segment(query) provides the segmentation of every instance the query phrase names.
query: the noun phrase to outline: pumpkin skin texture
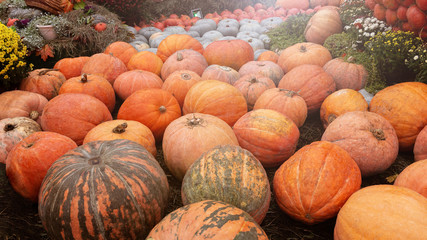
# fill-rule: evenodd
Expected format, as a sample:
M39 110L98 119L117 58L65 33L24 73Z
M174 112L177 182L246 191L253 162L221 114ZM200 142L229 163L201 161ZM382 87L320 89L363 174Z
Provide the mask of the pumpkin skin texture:
M200 157L205 152L218 145L239 145L238 141L231 127L225 122L219 118L209 114L193 113L183 116L171 122L165 131L162 146L165 164L171 172L174 177L181 181L190 165Z
M308 112L309 114L318 111L320 108L322 103L326 97L335 91L336 87L335 83L332 77L327 73L323 69L323 68L317 65L310 65L307 64L296 67L284 75L284 77L280 81L278 86L279 88L291 90L297 92L306 101Z
M275 84L276 87L284 75L284 73L280 66L270 61L250 61L242 66L239 70L240 77L249 74L260 74L271 79Z
M82 69L81 74L93 74L98 75L103 77L109 81L112 86L116 78L121 74L128 70L125 64L118 58L111 54L99 53L91 56L85 64Z
M253 49L250 44L243 40L239 39L232 40L223 40L215 41L208 45L205 49L203 55L206 59L209 65L215 64L223 66L227 66L239 71L240 67L246 63L254 60L254 53Z
M127 65L131 57L138 52L132 45L126 42L121 41L117 41L108 45L104 51L105 54L111 54L116 57L120 59L125 65Z
M49 131L56 132L71 138L79 145L81 145L86 134L94 127L103 122L112 120L112 116L106 105L96 98L87 94L77 93L65 93L59 95L48 102L43 111L41 118L41 126L44 131Z
M113 87L116 93L120 99L125 100L133 93L139 90L146 88L154 88L161 89L164 81L157 75L151 72L142 70L131 70L126 72L125 72L118 76L115 81Z
M260 226L256 223L250 215L242 210L229 204L218 201L208 200L190 204L182 207L170 213L152 229L146 240L163 239L191 239L195 240L216 239L235 239L258 240L268 240L267 236Z
M197 73L198 75L202 75L204 70L209 66L206 60L203 55L196 51L191 49L184 49L175 52L165 61L161 70L161 76L164 81L169 77L169 75L176 71L181 70L190 70Z
M363 177L379 174L384 171L393 164L398 154L398 141L396 133L390 123L384 118L377 114L366 111L355 111L348 112L340 116L331 123L325 130L320 140L332 142L346 150L358 165Z
M413 154L414 152L414 160L417 161L425 159L427 159L427 124L420 132L417 137L415 142L414 147Z
M419 193L425 197L427 198L427 178L425 178L425 174L427 171L427 157L426 159L415 162L406 167L403 171L399 174L394 183L394 185L399 186L405 187L413 190Z
M90 142L103 140L104 141L120 139L125 139L133 141L138 143L142 146L155 157L157 153L154 136L150 129L141 123L136 121L128 120L110 120L112 121L107 121L100 124L95 127L88 132L83 141L83 144Z
M368 104L365 99L361 93L355 90L351 89L342 89L337 91L336 91L326 97L322 104L320 108L320 117L324 128L326 129L329 124L333 121L339 116L347 112L356 111L368 111Z
M83 74L79 77L74 77L69 79L63 84L59 90L59 94L70 93L82 93L90 95L97 98L105 104L111 113L114 109L116 100L115 92L112 85L103 77L96 75L91 75Z
M192 71L188 70L178 70L169 75L167 79L166 78L162 86L162 89L171 93L177 100L181 107L182 108L185 98L186 95L189 89L196 83L202 80L200 76L196 73Z
M330 7L322 7L312 16L308 22L304 32L305 39L309 42L311 42L323 45L324 41L330 36L334 34L341 33L343 29L342 22L338 11L339 7L334 7L328 6Z
M232 85L240 78L240 74L234 69L227 66L221 66L216 64L212 64L207 67L201 76L202 80L218 80Z
M338 214L334 230L334 240L365 239L379 239L383 240L390 239L410 239L419 240L424 239L427 234L427 226L425 220L427 213L427 199L413 190L398 186L388 185L374 185L363 188L352 195L343 206Z
M307 117L307 106L305 100L300 96L296 92L284 89L277 88L273 88L265 91L261 94L255 103L253 110L260 109L269 109L277 111L281 113L289 118L299 127L303 125Z
M280 53L277 65L278 64L281 67L285 74L294 68L301 65L306 64L311 64L318 65L322 67L329 61L333 59L328 49L319 44L313 43L297 43L285 49Z
M294 122L284 115L276 111L268 109L258 109L249 112L244 115L237 121L233 127L233 130L238 140L241 147L251 152L262 164L266 168L279 166L294 153L300 134L298 127L296 126Z
M137 91L127 98L120 107L117 115L117 119L132 120L140 122L149 128L152 132L157 142L161 142L166 127L174 120L181 116L181 109L179 104L175 97L167 91L160 89L142 89Z
M63 135L57 133L44 131L40 131L34 133L20 141L10 152L6 161L6 173L11 184L15 191L25 198L30 200L37 203L39 190L45 175L52 163L68 151L77 147L76 143L71 139Z
M52 239L144 239L150 230L162 219L168 198L169 187L165 173L153 156L140 145L132 141L126 140L114 140L110 141L98 141L90 142L70 151L55 162L48 171L40 189L38 211L44 227Z
M191 49L198 52L202 55L204 49L202 44L197 40L191 36L186 34L173 34L168 36L163 40L161 41L158 47L157 54L164 63L167 59L169 57L174 53L179 50L187 49Z
M80 56L82 57L66 58L61 59L57 62L56 62L53 68L59 70L64 75L66 79L68 79L72 77L77 77L81 75L81 71L86 62L88 61L90 57L86 56Z
M11 91L7 91L0 94L0 102L3 104L0 104L0 120L5 118L22 117L27 117L41 124L40 117L45 106L48 102L47 98L40 94L26 91L18 90L13 90Z
M326 220L336 216L339 210L353 193L360 189L362 179L359 169L354 161L346 151L334 144L323 141L317 141L303 147L284 163L280 167L275 173L273 181L273 188L276 198L276 202L283 211L293 218L308 224L315 224Z
M375 94L370 103L369 107L369 111L379 114L389 121L396 131L399 141L399 150L404 151L412 151L416 138L419 133L427 124L427 84L419 82L403 82L387 87Z
M248 111L252 110L255 103L259 96L265 91L269 89L275 88L275 83L271 79L260 74L247 74L242 77L232 85L235 87L242 93L245 98L247 102L248 107Z
M269 181L266 173L260 162L248 151L238 146L228 145L220 145L209 150L193 163L186 173L182 183L181 194L184 205L205 200L216 200L231 204L243 210L251 215L258 224L261 224L269 208L271 195Z
M25 117L16 117L14 118L7 118L0 120L0 163L6 163L6 159L8 154L16 144L17 144L23 139L35 132L41 131L40 125L35 121Z
M32 92L40 94L47 98L49 100L58 95L58 92L61 86L66 80L65 76L59 71L54 69L49 69L43 68L41 69L37 69L29 72L29 76L23 79L19 87L20 90Z
M155 54L151 52L147 51L142 51L133 55L129 61L127 65L128 70L142 70L151 72L159 76L163 65L163 61Z
M238 89L231 85L217 80L204 80L206 81L201 81L193 85L189 90L184 100L183 110L183 114L194 113L201 113L210 114L220 118L232 127L236 121L247 112L247 105L246 100L243 95Z
M366 82L368 77L368 73L362 65L349 62L345 61L341 58L335 58L326 63L323 67L324 70L332 76L336 84L336 90L345 89L353 89L357 91L365 87Z

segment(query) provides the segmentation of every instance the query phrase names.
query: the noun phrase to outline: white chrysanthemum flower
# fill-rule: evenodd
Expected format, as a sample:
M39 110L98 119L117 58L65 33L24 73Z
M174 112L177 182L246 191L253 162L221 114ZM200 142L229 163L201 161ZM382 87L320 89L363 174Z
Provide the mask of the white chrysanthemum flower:
M417 56L416 54L413 59L416 60L419 58L418 54Z

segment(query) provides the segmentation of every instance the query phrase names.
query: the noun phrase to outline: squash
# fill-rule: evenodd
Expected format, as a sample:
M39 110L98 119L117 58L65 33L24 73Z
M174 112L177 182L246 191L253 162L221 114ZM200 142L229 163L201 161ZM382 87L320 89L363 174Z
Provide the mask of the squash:
M111 54L101 53L93 54L89 59L84 65L82 69L81 74L91 74L98 75L103 77L109 81L112 86L115 80L119 75L128 70L126 66L120 59L116 57Z
M239 39L235 39L233 40L220 40L213 42L206 47L204 51L203 55L206 59L209 65L215 64L223 66L227 66L239 71L240 67L246 63L254 60L254 52L251 46L246 41Z
M343 32L343 24L341 20L340 15L338 11L338 7L328 6L330 7L322 7L312 16L308 22L304 31L304 36L307 42L311 42L316 43L322 45L329 36Z
M240 77L249 74L260 74L271 79L275 84L276 87L284 75L284 73L280 66L270 61L250 61L242 66L239 70Z
M210 65L206 68L201 76L202 80L218 80L232 85L240 78L240 74L234 69L227 66L222 66L215 64L211 64L213 65Z
M197 73L190 70L178 70L169 75L165 80L162 86L162 89L167 91L171 93L177 100L180 105L181 109L182 108L184 101L186 95L189 89L196 83L202 80L200 76Z
M122 41L117 41L108 45L104 51L105 54L111 54L119 59L126 65L127 65L131 57L139 51L129 43Z
M155 88L159 89L162 88L163 80L159 76L154 73L147 71L137 69L135 70L131 70L123 73L117 77L114 83L113 87L115 92L120 99L125 100L132 94L137 91L146 88Z
M20 82L19 90L27 91L37 93L42 95L49 100L58 95L58 92L63 83L66 81L66 77L61 72L56 69L52 69L42 68L43 69L38 69L31 71L27 77Z
M77 77L81 75L81 71L85 63L89 60L89 56L80 56L82 57L77 57L63 58L56 62L53 68L53 69L57 69L64 75L66 79L68 79L72 77Z
M142 70L151 72L159 76L163 65L163 61L154 53L147 51L142 51L133 55L130 59L127 65L127 69L130 70Z
M200 53L201 54L203 54L203 49L204 51L202 44L197 40L191 36L186 34L173 34L168 36L162 41L161 41L158 47L157 54L164 63L173 53L174 53L179 50L187 49L191 49Z
M250 74L244 75L232 85L235 87L241 92L247 101L248 111L252 110L255 103L260 95L265 91L272 88L275 88L275 83L268 77L266 77L261 74L257 73L258 74Z
M182 50L179 50L172 54L164 63L161 70L161 76L163 80L167 79L169 75L176 71L181 70L190 70L196 73L200 76L203 72L208 66L206 59L198 52L194 50L190 49L186 49Z

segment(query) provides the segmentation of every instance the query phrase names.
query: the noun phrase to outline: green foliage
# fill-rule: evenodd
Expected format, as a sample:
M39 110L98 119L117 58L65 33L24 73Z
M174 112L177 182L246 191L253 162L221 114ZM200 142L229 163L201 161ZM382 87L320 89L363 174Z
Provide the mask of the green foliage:
M334 34L328 37L325 41L323 45L325 47L329 50L333 58L336 58L342 56L347 53L353 50L351 46L353 45L354 39L353 35L345 32L343 32L338 34Z
M341 4L339 11L341 20L344 26L352 24L357 18L371 17L372 15L372 11L368 8L365 5L365 0L348 0Z
M416 73L415 81L424 82L422 83L427 83L427 52L426 47L427 49L427 44L423 44L425 45L420 45L417 47L413 49L408 50L408 54L406 60L405 58L405 63L408 67L410 69Z

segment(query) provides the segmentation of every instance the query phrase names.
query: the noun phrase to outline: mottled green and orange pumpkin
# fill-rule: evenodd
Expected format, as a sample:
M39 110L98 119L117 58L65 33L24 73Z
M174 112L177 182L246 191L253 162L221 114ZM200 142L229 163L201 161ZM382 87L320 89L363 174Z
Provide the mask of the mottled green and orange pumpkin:
M243 210L251 215L259 225L264 218L270 205L271 194L269 181L266 173L263 167L259 161L253 154L239 146L231 145L220 145L209 150L193 163L186 173L182 182L181 194L184 205L205 200L216 200L231 204Z
M20 90L32 92L40 94L47 98L49 100L58 95L59 90L62 85L66 80L66 78L58 69L52 69L42 68L31 71L27 77L21 81L19 88Z
M96 141L87 143L68 152L52 164L48 171L40 189L38 211L41 221L49 236L54 239L144 239L152 228L161 220L164 214L169 192L169 187L165 173L156 160L146 149L136 142L121 139L109 141Z

